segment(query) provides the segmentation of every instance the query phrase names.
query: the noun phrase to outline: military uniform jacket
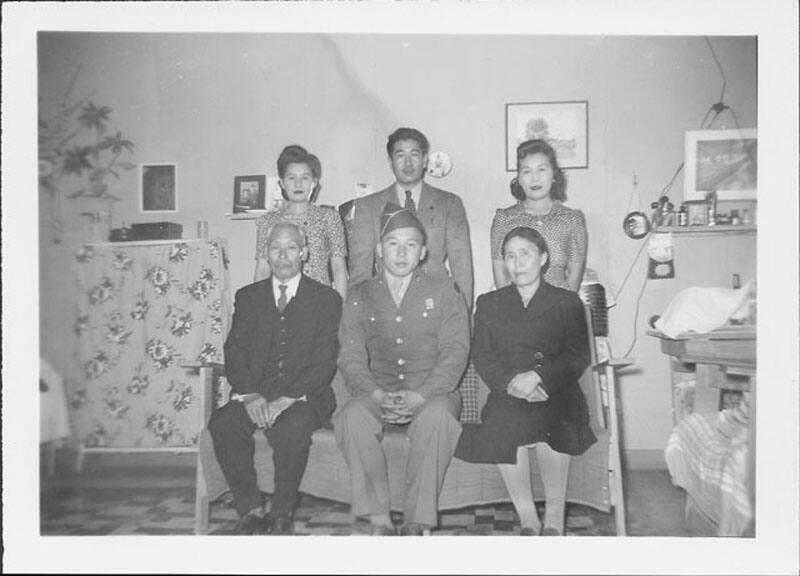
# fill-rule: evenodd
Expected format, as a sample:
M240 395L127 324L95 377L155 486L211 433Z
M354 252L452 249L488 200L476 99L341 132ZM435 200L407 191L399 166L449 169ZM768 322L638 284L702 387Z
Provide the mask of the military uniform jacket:
M426 231L428 254L420 269L429 275L448 276L448 271L458 285L468 306L472 307L473 274L472 255L468 223L462 201L458 195L423 183L416 214ZM396 188L393 184L387 188L356 200L356 205L349 248L349 266L350 280L353 285L372 277L375 266L375 248L380 239L381 216L386 203L398 203Z
M353 396L368 395L378 388L387 391L414 390L426 398L451 392L456 388L465 369L469 354L469 318L464 300L451 279L428 276L419 270L414 273L399 308L395 303L383 275L360 283L350 290L343 312L339 335L341 350L338 364L345 378L346 385Z
M334 396L330 384L336 370L336 360L339 349L337 335L342 307L341 298L333 289L302 275L296 294L281 314L275 303L271 278L245 286L236 293L232 327L225 343L226 376L234 391L240 394L261 393L269 402L283 396L294 398L305 396L324 421L335 409Z

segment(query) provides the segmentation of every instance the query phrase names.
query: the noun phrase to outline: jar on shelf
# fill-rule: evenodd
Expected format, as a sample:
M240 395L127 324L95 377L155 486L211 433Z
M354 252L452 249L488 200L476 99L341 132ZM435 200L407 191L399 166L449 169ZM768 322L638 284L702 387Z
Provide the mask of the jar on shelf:
M682 226L680 227L688 226L689 220L688 215L688 211L685 203L682 203L678 211L677 216L677 226Z

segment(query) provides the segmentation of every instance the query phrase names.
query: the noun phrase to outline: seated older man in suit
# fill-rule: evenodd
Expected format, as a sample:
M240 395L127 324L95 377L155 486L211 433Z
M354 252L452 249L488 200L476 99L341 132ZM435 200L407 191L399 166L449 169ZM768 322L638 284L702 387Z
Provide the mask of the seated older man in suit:
M240 518L235 530L237 534L291 534L293 530L293 515L299 487L307 464L312 433L328 421L335 407L335 400L330 384L335 373L339 348L337 334L342 308L340 296L332 289L301 274L301 266L308 253L304 236L297 226L288 222L276 224L270 233L266 249L272 277L244 287L237 292L232 327L225 344L226 375L235 394L230 402L215 412L209 423L215 454L233 494L236 508ZM254 468L254 431L263 430L274 452L275 487L269 516L265 514Z
M387 150L390 166L397 181L385 189L356 200L352 231L349 241L349 261L350 284L354 285L373 276L376 267L375 256L375 246L379 242L381 217L384 207L388 203L398 204L414 212L426 230L427 236L427 257L421 267L430 276L448 276L448 271L458 286L469 310L472 306L473 288L473 271L471 247L468 224L462 201L456 194L433 187L423 181L428 163L429 143L424 134L413 128L399 128L388 137Z
M369 517L375 535L387 535L395 532L391 522L387 464L381 442L384 424L404 426L410 440L405 482L404 524L400 534L417 535L437 524L438 494L461 431L459 420L460 398L455 391L466 366L469 352L469 323L467 307L452 280L438 276L429 276L417 268L425 255L425 230L412 211L389 204L384 212L377 251L383 262L383 273L354 286L348 294L340 330L341 355L338 361L347 387L353 396L334 419L337 441L350 468L353 515Z

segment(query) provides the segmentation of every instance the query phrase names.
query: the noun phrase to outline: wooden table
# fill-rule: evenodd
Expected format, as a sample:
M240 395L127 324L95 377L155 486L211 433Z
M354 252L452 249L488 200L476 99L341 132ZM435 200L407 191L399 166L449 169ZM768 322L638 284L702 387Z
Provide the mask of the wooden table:
M757 341L755 325L731 325L703 334L687 333L671 338L656 330L648 330L648 335L659 338L662 352L670 357L671 372L673 391L691 379L695 380L693 407L676 406L676 394L673 392L673 420L676 425L688 412L714 413L720 409L720 390L725 389L749 392L748 424L748 476L747 483L753 504L755 504L756 400Z

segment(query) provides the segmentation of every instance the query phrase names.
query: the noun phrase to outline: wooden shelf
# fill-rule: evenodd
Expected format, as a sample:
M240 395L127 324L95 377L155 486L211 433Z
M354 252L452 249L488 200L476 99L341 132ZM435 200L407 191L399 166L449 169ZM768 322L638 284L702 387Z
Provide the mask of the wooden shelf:
M731 234L755 234L757 230L757 225L716 225L714 226L665 226L659 227L653 230L654 233L665 232L670 232L675 234L698 235Z
M265 211L254 211L238 213L225 213L224 215L233 220L254 220L267 213L269 211L263 210Z

